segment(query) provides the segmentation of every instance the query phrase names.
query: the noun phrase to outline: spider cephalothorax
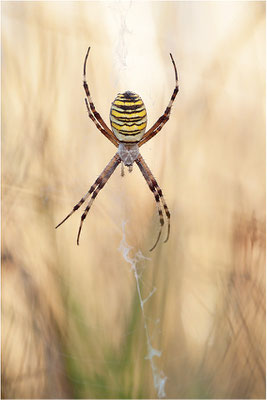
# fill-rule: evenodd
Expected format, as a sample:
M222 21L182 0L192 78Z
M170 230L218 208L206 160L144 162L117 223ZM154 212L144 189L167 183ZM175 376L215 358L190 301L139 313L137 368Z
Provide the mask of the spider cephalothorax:
M175 63L171 54L170 55L172 63L174 68L176 85L168 105L164 113L154 124L148 131L146 131L147 117L145 106L140 96L132 92L128 91L117 95L111 106L110 115L110 121L112 130L107 126L93 104L86 79L86 64L90 49L89 46L84 63L84 79L83 84L86 95L85 102L89 116L99 130L118 148L117 152L83 198L74 206L72 211L67 215L65 219L56 226L56 229L71 216L86 200L90 195L90 199L82 215L77 238L78 245L83 222L86 217L95 198L120 163L128 167L131 172L134 162L137 164L154 196L157 205L160 222L160 230L155 244L150 250L155 248L160 238L164 221L162 207L168 220L168 231L166 241L168 240L170 231L170 214L161 190L147 165L139 152L139 147L145 143L158 133L169 119L172 105L179 89L178 84L178 77Z

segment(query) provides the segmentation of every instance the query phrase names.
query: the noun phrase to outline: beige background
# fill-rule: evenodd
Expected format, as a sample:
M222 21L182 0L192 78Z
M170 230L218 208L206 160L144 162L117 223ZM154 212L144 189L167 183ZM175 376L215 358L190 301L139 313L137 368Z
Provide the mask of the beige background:
M61 397L100 398L152 398L156 396L149 362L144 359L147 353L144 329L133 273L118 248L122 239L122 223L126 221L126 240L133 248L132 255L139 250L150 259L138 264L144 298L156 286L156 291L144 307L154 347L162 351L161 357L155 359L157 366L168 378L165 387L167 398L259 398L265 395L265 3L259 2L2 2L2 371L2 396L10 398L57 398ZM83 61L88 46L92 46L87 71L89 86L97 109L108 124L110 104L119 91L132 90L141 96L147 108L149 127L163 113L174 87L174 74L169 55L171 51L178 66L180 90L173 107L170 120L161 132L141 149L142 154L160 184L171 212L171 235L166 245L161 242L153 253L149 253L158 231L157 212L153 196L137 167L122 179L119 167L96 200L84 224L79 247L75 244L81 214L78 210L59 230L54 229L86 192L116 151L114 146L98 131L87 115L82 84Z

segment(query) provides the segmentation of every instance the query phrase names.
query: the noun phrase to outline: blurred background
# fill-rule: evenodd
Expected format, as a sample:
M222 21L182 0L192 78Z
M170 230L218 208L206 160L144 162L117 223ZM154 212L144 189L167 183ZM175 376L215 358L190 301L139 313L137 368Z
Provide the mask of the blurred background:
M152 345L163 353L153 360L167 378L165 388L166 398L265 398L265 35L265 2L105 2L2 2L2 398L156 398L156 393L147 352L144 324L132 270L119 249L123 235L122 224L126 222L126 241L132 246L131 257L140 250L145 258L136 265L141 275L141 290L144 298L156 287L155 292L145 304L145 312ZM110 106L118 92L132 90L141 96L147 108L149 128L165 110L175 85L173 68L169 56L170 51L177 63L180 87L169 121L158 135L141 148L141 153L161 186L171 213L171 236L166 244L161 240L153 253L148 252L156 240L159 224L154 198L137 167L122 178L119 167L96 200L84 223L79 247L76 241L82 208L56 231L55 226L63 219L86 192L117 150L97 129L87 115L82 84L83 61L89 45L91 50L87 66L87 78L96 108L108 124Z

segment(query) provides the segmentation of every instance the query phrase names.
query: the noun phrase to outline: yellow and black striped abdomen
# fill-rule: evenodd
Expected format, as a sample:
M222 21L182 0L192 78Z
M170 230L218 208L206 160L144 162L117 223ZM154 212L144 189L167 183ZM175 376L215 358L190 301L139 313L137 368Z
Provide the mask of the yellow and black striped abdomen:
M111 106L110 115L110 120L112 129L118 140L124 142L139 142L144 135L147 123L147 116L145 107L143 102L139 95L129 91L122 94L118 94Z

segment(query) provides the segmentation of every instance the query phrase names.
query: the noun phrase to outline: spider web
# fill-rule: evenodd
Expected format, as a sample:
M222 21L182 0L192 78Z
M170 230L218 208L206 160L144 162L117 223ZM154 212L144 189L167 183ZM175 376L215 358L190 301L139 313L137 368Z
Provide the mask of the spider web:
M165 385L167 378L164 374L164 372L158 369L154 358L162 356L160 351L152 346L151 339L147 323L147 318L145 312L145 304L156 291L155 286L146 298L142 297L140 282L141 276L143 274L138 273L137 266L140 263L144 260L151 260L144 256L140 250L137 250L133 256L129 255L133 247L128 244L126 240L126 234L125 230L127 221L123 221L122 226L122 234L123 236L119 248L125 261L130 264L130 268L133 273L136 283L136 287L142 314L148 354L145 358L149 360L153 376L154 386L156 390L158 398L165 398ZM115 49L117 64L116 68L119 72L127 66L127 57L128 51L127 40L127 36L131 34L131 30L128 25L127 17L132 5L132 1L127 1L123 2L119 1L118 3L112 5L112 9L116 15L119 27L117 43Z
M130 268L133 273L134 277L136 281L136 286L141 309L143 320L143 324L145 332L148 352L147 356L145 357L150 363L153 376L154 386L157 392L158 398L163 398L166 396L165 391L165 385L167 378L162 370L159 371L157 367L155 362L154 357L161 357L161 351L157 349L152 346L151 339L147 323L147 319L144 308L145 304L151 297L156 291L156 287L154 287L146 298L142 297L140 281L142 274L138 273L137 266L143 260L150 260L150 258L145 257L139 249L131 258L130 251L134 248L128 244L126 240L126 235L125 231L126 223L127 222L123 221L122 226L122 231L123 237L120 244L119 249L123 256L126 262L130 264Z

